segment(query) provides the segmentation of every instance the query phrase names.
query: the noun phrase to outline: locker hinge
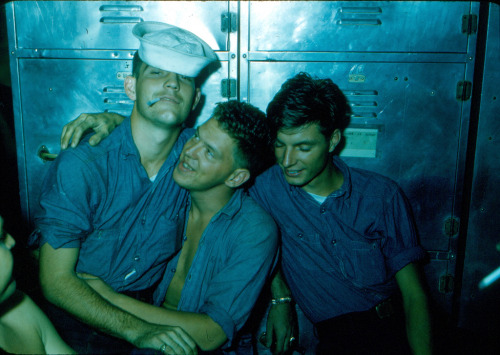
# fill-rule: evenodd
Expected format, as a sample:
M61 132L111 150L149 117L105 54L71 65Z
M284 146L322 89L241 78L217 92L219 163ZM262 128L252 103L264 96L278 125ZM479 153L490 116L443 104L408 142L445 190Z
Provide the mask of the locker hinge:
M236 92L237 84L236 79L223 79L221 82L221 96L225 98L236 97Z
M465 34L469 35L474 34L477 32L478 23L478 19L477 15L472 14L470 15L463 15L462 18L462 33Z
M457 83L456 96L457 100L466 101L470 99L471 95L472 86L472 82L468 81L460 81Z
M221 14L221 31L225 33L232 33L237 31L238 29L237 17L236 13L226 12L228 13L225 13Z
M440 276L439 281L439 292L444 294L447 293L453 292L454 286L454 279L453 275L448 274Z

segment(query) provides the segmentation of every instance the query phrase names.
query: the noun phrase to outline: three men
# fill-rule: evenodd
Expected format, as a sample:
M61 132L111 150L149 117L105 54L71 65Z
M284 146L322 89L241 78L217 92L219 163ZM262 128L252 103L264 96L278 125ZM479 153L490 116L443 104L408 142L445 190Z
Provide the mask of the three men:
M427 300L416 264L426 254L419 246L408 203L396 183L377 174L349 167L333 154L347 123L347 103L345 97L330 79L314 79L303 72L286 81L268 106L267 114L274 127L276 165L259 176L251 190L251 195L272 215L279 227L282 239L282 272L274 278L271 288L273 299L267 322L267 346L274 342L276 352L289 349L293 334L289 327L292 298L315 326L319 339L318 353L359 354L403 354L411 351L416 354L429 354L432 347L430 321ZM399 293L402 297L402 307L398 303Z
M178 212L188 194L171 179L183 145L193 133L185 130L183 124L200 99L200 90L196 85L195 78L205 66L217 59L216 55L206 43L188 31L164 23L144 22L134 26L133 33L142 43L134 58L133 75L125 78L125 92L134 102L132 114L120 128L113 132L107 141L95 149L83 144L75 149L62 152L48 173L40 200L41 211L35 218L36 229L31 239L40 245L40 277L42 290L47 299L55 305L52 317L65 340L79 352L104 353L130 351L130 343L137 347L158 349L165 344L176 353L196 353L196 343L179 327L161 326L148 323L106 301L76 275L79 271L97 276L118 292L127 293L141 299L148 299L152 290L163 275L167 262L179 248L176 232L181 221ZM110 334L127 342L120 342L102 333Z

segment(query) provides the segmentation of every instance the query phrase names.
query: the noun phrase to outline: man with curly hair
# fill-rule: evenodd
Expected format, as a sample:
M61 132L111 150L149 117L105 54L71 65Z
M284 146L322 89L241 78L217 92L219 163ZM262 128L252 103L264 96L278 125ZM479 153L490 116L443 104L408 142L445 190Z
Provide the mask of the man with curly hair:
M100 280L89 275L82 275L93 288L111 303L151 323L178 326L185 330L202 350L211 351L231 342L247 320L274 263L277 247L277 229L273 219L241 188L271 164L272 150L270 133L264 113L251 105L234 101L218 103L211 118L196 129L194 136L186 142L173 173L175 183L189 191L189 203L178 213L185 216L185 225L181 228L183 244L182 248L168 264L166 272L155 293L155 304L163 307L157 307L116 292Z

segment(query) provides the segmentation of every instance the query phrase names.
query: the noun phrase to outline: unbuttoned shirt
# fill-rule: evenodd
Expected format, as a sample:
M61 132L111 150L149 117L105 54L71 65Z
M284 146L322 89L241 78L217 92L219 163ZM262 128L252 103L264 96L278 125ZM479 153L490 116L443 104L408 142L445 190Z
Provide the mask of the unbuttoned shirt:
M75 148L62 151L48 172L41 193L40 208L35 217L35 230L31 236L31 244L42 245L47 242L54 248L80 248L76 271L88 273L100 277L117 292L142 290L151 286L161 278L168 260L179 249L181 241L177 231L182 220L178 212L185 203L188 193L172 180L172 174L183 146L193 133L191 129L183 131L152 183L140 161L140 156L132 137L130 117L95 148L86 143L81 143Z
M207 314L214 321L221 326L229 340L228 346L235 334L245 323L275 261L277 246L277 227L270 215L266 212L250 197L239 188L227 204L213 217L201 236L197 250L186 278L177 309L181 311ZM169 263L164 277L155 293L155 303L159 306L164 302L165 296L176 270L180 251ZM189 211L189 202L185 208L186 224Z
M339 158L335 156L333 162L343 175L344 181L342 187L331 194L321 204L301 188L288 184L279 166L275 165L259 176L251 190L251 196L273 216L281 232L282 270L295 300L310 320L314 323L347 313L368 310L397 291L394 275L405 266L424 257L425 253L417 242L417 236L407 200L396 183L385 177L369 171L349 167Z

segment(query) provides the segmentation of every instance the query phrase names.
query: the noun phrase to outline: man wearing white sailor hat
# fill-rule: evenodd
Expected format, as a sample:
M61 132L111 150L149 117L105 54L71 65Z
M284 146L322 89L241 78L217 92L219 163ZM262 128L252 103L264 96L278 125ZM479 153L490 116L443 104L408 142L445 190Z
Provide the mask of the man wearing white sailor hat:
M186 200L187 192L173 182L172 173L184 143L192 136L193 131L182 126L199 101L201 93L194 80L208 64L217 60L217 56L205 42L190 32L168 24L153 22L143 22L134 26L133 33L140 41L140 47L134 58L132 75L125 79L125 92L135 103L129 118L109 135L105 142L94 149L88 143L62 152L48 171L40 200L41 210L36 217L36 228L31 237L32 244L40 246L40 278L44 295L55 306L51 317L62 336L78 353L124 353L134 347L158 349L163 346L178 354L196 353L196 344L181 328L155 325L143 321L104 300L77 275L87 274L96 275L116 291L145 300L151 299L151 291L164 272L167 260L180 248L176 236L179 204Z

